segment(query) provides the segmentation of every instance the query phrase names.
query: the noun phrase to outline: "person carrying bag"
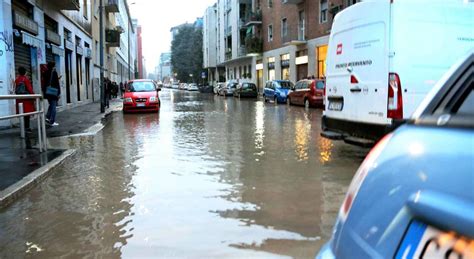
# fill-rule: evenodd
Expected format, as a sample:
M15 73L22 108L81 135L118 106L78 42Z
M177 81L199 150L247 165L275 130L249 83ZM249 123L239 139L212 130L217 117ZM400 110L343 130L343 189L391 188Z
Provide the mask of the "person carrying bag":
M49 105L48 110L46 116L46 121L49 125L54 127L60 125L56 121L56 110L57 104L61 94L60 84L59 81L59 77L55 68L55 62L48 62L48 71L44 77L50 79L48 80L44 90L44 96L48 101Z

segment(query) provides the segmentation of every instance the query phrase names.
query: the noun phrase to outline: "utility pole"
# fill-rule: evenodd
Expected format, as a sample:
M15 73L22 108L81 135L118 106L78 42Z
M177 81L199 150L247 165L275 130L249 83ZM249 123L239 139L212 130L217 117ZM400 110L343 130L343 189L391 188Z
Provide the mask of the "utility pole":
M103 4L103 0L99 0L100 2L99 10L100 12L99 18L100 36L100 88L100 96L101 102L100 109L101 113L105 113L105 98L104 77L104 20L103 22L104 17L103 10L104 8Z
M127 14L128 18L127 20L128 28L128 77L130 81L131 79L131 67L130 63L131 59L130 57L131 53L131 49L130 30L131 26L130 25L131 20L130 13Z

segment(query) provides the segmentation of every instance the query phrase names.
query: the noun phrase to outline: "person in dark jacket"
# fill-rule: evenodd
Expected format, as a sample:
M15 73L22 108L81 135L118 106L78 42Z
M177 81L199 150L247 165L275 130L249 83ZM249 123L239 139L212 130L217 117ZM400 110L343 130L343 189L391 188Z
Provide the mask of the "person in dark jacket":
M48 70L45 74L45 84L43 90L45 97L48 101L49 105L48 110L46 116L46 122L54 127L60 125L56 121L56 109L58 101L61 95L61 90L60 86L59 77L55 67L55 62L48 62ZM58 94L56 95L47 94L46 87L52 87L58 89Z
M28 94L35 94L30 80L26 75L26 69L23 67L18 67L18 75L15 81L15 90L16 94L21 94L19 95ZM23 103L23 113L28 113L35 112L35 101L31 99L27 100L16 100L16 104L17 114L19 111L18 104ZM32 132L30 125L30 116L24 116L25 128L27 132Z

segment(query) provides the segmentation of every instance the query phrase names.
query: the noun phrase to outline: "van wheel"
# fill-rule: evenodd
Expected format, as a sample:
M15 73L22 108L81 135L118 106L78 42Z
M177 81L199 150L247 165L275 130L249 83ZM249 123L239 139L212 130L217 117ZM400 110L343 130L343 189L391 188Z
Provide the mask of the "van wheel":
M304 105L305 107L305 109L309 109L310 108L310 104L308 99L305 99Z

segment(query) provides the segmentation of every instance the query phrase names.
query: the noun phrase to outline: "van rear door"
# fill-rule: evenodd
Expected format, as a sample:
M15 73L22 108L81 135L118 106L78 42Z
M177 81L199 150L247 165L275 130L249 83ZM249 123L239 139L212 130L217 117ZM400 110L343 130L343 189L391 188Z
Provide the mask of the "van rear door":
M387 110L387 91L389 66L390 1L372 1L362 2L344 10L337 15L334 21L330 38L328 51L326 93L327 95L325 115L329 118L377 124L385 124L390 123L386 116Z

